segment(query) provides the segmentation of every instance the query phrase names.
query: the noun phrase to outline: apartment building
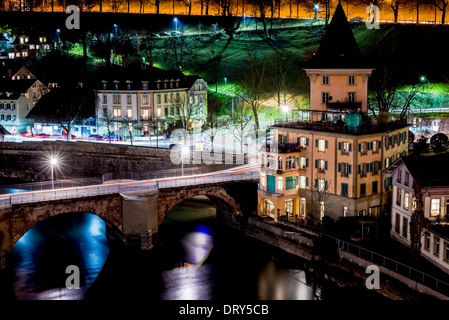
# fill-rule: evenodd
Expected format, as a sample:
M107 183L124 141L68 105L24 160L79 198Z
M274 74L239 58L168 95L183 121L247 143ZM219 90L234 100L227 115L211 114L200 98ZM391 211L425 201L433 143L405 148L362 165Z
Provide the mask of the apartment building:
M261 152L261 166L260 187L258 193L258 211L260 216L267 216L276 220L280 217L291 219L299 219L311 216L318 220L327 215L334 220L346 216L379 216L385 202L386 194L391 188L391 178L382 176L382 170L391 165L393 161L408 153L408 126L403 120L380 124L367 115L368 80L373 69L368 66L357 45L341 5L339 4L318 50L304 68L310 83L310 107L308 121L281 124L273 126L273 138Z
M112 131L116 134L127 131L127 128L121 128L128 122L133 125L134 135L146 135L153 134L154 130L160 131L168 128L170 124L175 122L181 118L188 122L188 127L193 129L200 128L206 118L207 112L207 94L208 86L204 80L196 76L187 76L178 71L167 71L152 66L138 63L123 69L121 73L114 73L113 75L104 77L96 91L98 96L97 115L97 122L100 134L106 134L108 122Z
M391 227L390 234L393 239L407 246L411 246L412 230L411 225L412 217L416 209L417 196L415 191L420 190L422 196L423 212L426 222L421 236L421 255L447 272L449 272L449 226L448 222L449 212L449 171L446 167L449 162L449 156L445 154L422 157L402 157L396 160L385 172L392 176L393 194L391 212Z

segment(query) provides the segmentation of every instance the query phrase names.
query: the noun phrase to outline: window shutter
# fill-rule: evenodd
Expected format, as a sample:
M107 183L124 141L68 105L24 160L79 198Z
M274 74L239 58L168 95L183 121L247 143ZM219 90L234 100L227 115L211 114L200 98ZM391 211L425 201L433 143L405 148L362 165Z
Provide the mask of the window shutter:
M338 145L338 150L341 150L341 142L339 142Z
M369 172L373 172L373 162L370 163L370 168Z
M351 153L352 149L352 143L349 143L349 150Z
M297 167L300 167L300 157L297 157Z
M319 160L315 159L315 168L318 168L318 161Z
M358 147L358 151L361 152L361 145L359 142Z
M309 165L309 162L307 157L306 159L306 167L310 166Z
M378 145L379 145L379 149L383 148L382 147L382 140L379 140Z
M359 163L358 168L358 174L362 173L361 172L361 166Z
M300 144L300 137L297 137L297 144Z
M309 138L306 138L306 146L309 146Z
M341 163L338 163L338 172L341 172Z
M328 146L328 140L325 140L325 147L327 150Z
M370 172L370 165L368 162L366 165L366 172Z
M315 142L315 147L318 148L318 139L316 139Z
M308 188L309 184L309 179L310 178L306 177L306 185Z
M323 181L325 182L324 185L325 183L324 187L324 190L328 191L327 190L327 180Z
M351 174L352 172L351 173L352 169L352 165L349 164L348 167L348 173Z
M318 179L315 179L315 183L314 186L316 190L318 187Z
M328 161L325 161L325 170L328 170Z

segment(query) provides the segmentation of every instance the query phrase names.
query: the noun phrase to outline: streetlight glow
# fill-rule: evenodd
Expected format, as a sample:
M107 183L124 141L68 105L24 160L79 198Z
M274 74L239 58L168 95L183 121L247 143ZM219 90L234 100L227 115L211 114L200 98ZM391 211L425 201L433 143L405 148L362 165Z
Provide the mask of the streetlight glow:
M425 76L421 76L420 79L422 81L427 81L428 83L428 89L430 92L430 82Z
M177 22L178 22L177 18L174 18L175 24L175 30L177 33Z
M58 165L58 161L57 157L53 156L50 156L49 163L50 163L51 175L52 185L52 189L54 189L54 168Z

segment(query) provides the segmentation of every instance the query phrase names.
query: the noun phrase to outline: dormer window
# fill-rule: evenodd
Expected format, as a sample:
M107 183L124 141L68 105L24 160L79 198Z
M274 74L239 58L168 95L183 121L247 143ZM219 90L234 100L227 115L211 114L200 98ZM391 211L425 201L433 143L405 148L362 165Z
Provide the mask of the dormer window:
M126 86L127 90L130 90L131 89L131 85L132 81L126 81Z
M107 88L107 81L102 81L102 86L103 90L106 90Z
M144 90L148 90L148 83L142 83L142 89Z
M173 88L173 82L171 80L170 84L170 88Z
M157 83L157 89L160 89L160 83Z
M119 85L120 81L114 81L114 87L117 91L119 89Z

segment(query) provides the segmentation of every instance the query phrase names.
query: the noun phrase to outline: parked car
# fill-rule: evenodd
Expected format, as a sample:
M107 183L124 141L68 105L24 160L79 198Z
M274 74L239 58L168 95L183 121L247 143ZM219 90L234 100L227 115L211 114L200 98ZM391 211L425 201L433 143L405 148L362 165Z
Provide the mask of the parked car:
M348 21L351 22L362 22L363 19L360 17L355 17L353 18L352 18Z
M100 141L104 140L104 137L102 135L94 134L90 134L88 138L89 140Z
M104 141L110 141L108 140L115 141L123 141L123 140L120 136L112 135L109 137L110 136L105 136L104 139Z
M50 138L50 135L45 133L38 133L40 134L36 134L35 137L38 138L42 138L42 139L46 138Z
M171 36L178 36L184 34L180 31L172 31L171 34Z
M161 32L159 35L162 37L166 36L170 36L170 34L166 32Z
M160 36L160 35L155 33L151 33L150 36L152 38L159 38Z

